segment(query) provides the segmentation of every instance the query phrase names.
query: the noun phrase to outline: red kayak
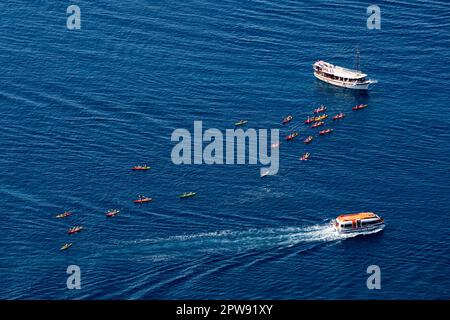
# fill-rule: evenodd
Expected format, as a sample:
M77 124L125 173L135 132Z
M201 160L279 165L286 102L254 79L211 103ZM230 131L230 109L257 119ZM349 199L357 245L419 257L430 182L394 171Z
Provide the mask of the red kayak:
M321 122L317 122L312 125L311 128L316 128L320 126L324 125L324 122L320 121Z
M133 202L137 204L150 202L154 200L151 198L145 197L141 197L137 199L133 201Z
M113 217L119 214L120 212L120 210L114 209L116 210L111 210L106 213L106 217Z
M358 105L352 108L352 110L360 110L365 108L369 106L366 104L361 104L359 105Z
M295 132L291 134L286 137L286 140L289 141L295 139L295 137L296 137L300 134L297 132Z
M135 171L146 171L150 169L152 167L150 167L146 165L142 166L136 166L132 167L132 170Z
M327 130L323 130L318 133L321 135L325 135L330 133L333 132L333 129L325 129Z
M307 124L309 124L315 121L315 117L308 117L305 121L304 123Z
M335 120L337 120L345 118L347 116L343 113L340 113L334 116L333 117L332 119Z
M304 141L305 144L308 144L312 142L313 138L313 136L308 136Z
M288 116L284 118L282 123L284 124L288 124L289 122L293 120L293 116L292 115L288 115Z
M322 106L318 108L313 111L315 115L316 114L326 111L328 109L324 106Z
M65 218L71 216L72 214L72 213L68 211L66 212L65 212L61 214L56 215L56 218Z
M75 226L77 227L73 227L68 230L68 234L74 234L79 232L84 229L83 228L82 226Z
M305 153L305 154L301 156L299 160L304 161L305 161L309 160L310 156L310 153Z

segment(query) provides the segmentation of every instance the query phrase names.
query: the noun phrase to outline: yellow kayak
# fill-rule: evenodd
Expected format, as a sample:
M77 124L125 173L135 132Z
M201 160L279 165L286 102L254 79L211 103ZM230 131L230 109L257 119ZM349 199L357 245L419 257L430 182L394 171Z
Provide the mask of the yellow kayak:
M67 243L63 245L60 249L62 251L66 250L72 246L72 243Z
M329 117L328 116L327 114L323 114L323 115L315 117L314 120L315 121L317 121L315 122L323 120Z
M72 215L72 213L68 211L66 212L65 212L61 214L56 215L56 218L61 218L59 219L67 217Z

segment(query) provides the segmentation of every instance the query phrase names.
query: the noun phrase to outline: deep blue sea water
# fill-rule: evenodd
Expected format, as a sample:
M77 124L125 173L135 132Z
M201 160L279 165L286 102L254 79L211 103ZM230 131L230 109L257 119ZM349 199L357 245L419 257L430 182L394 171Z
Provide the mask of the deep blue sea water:
M0 270L0 299L307 299L450 299L450 241L449 196L450 122L449 104L450 70L450 4L446 1L265 1L209 0L168 1L152 0L44 1L9 0L0 2ZM277 176L259 178L259 165L174 165L171 161L171 132L177 128L193 129L193 120L202 120L205 128L230 129L236 120L247 119L251 128L280 128L282 137L298 127L303 138L308 132L301 123L312 109L323 103L331 114L346 110L348 117L334 126L336 132L305 147L301 140L280 146L280 170ZM349 68L354 66L354 47L360 45L362 69L380 82L366 95L321 84L313 77L311 64L320 58ZM342 239L331 232L327 222L341 213L371 210L386 218L385 232L373 236ZM66 268L73 263L81 267L82 290L66 289ZM67 5L80 5L82 28L78 32L66 29ZM366 8L373 3L381 6L381 30L366 29ZM367 266L378 265L381 269L381 290L367 290ZM136 207L132 202L138 193L154 197L154 202ZM153 166L149 172L131 172L130 167L143 162ZM81 224L87 229L74 237L66 234L68 227ZM180 202L177 194L192 190L199 192L195 198ZM122 209L120 216L107 220L103 214L110 208ZM281 126L281 118L291 112L296 118L289 126ZM64 220L55 219L54 215L70 209L75 215ZM364 111L350 112L351 107L362 102L370 105ZM312 152L310 162L297 161L303 152ZM58 247L67 242L75 243L68 251L60 252Z

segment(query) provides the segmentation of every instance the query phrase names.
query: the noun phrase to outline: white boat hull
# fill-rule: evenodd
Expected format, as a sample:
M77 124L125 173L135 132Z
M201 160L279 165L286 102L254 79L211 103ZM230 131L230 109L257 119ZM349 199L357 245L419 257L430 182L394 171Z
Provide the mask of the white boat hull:
M349 82L341 81L327 78L322 75L317 73L318 72L314 72L315 77L320 80L333 85L340 87L357 90L369 90L370 85L376 83L376 81L367 81L361 84L357 84Z
M357 234L366 235L376 233L381 231L384 229L385 225L384 223L380 223L375 225L364 227L360 227L352 229L343 229L336 227L333 222L331 223L335 231L339 234Z

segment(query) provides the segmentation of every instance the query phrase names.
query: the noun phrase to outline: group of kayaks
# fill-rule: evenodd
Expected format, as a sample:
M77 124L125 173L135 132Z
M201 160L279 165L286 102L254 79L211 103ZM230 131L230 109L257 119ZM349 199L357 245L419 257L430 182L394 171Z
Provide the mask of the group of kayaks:
M153 198L141 195L139 195L136 197L138 198L133 200L133 203L138 204L148 203L153 201ZM132 167L133 172L134 171L143 171L148 170L152 167L150 167L146 165L141 165ZM178 196L181 198L188 198L192 197L196 195L196 192L185 192ZM111 217L116 215L120 212L117 210L112 210L106 214L108 215L106 216ZM238 126L246 124L248 122L245 120L241 120L234 125Z
M81 232L84 228L83 226L75 226L68 229L67 234L72 235ZM74 244L71 242L67 243L66 243L60 247L60 250L63 251L69 249ZM58 218L63 218L71 216L73 214L70 212L65 212L56 216Z
M133 199L133 203L138 204L148 203L153 201L153 198L141 195L137 195L137 199ZM75 226L69 228L67 232L68 235L73 235L78 233L85 229L83 226ZM109 209L105 214L106 218L111 218L116 216L120 213L120 209ZM146 171L151 169L151 167L146 165L139 165L131 167L132 171ZM179 198L182 199L194 197L198 193L190 191L192 192L185 192L179 195ZM55 216L56 218L61 219L69 217L74 214L70 211L66 211ZM64 251L68 249L73 246L72 242L63 244L60 248L61 251Z
M141 195L139 195L136 197L138 198L133 200L133 203L138 204L146 203L154 201L153 200L153 198ZM151 167L145 164L143 165L139 165L132 167L132 170L135 171L146 171L151 169ZM110 210L107 214L107 217L112 217L118 214L119 213L118 211L115 215L114 212L114 210Z
M142 195L138 195L138 198L132 201L136 204L139 204L151 202L153 201L153 198L147 197ZM194 197L197 193L195 192L185 192L179 195L179 197L181 199Z
M321 127L325 125L324 119L328 119L329 115L325 113L328 109L323 104L321 106L313 110L313 116L308 116L304 123L305 124L309 125L312 129ZM299 132L294 131L284 138L287 141L293 141L298 135L299 137ZM331 119L334 121L340 120L345 118L347 114L340 112L334 115ZM326 135L331 134L334 130L330 128L326 128L318 132L318 135L322 136ZM291 114L283 118L282 123L284 125L289 124L294 118ZM309 144L313 141L314 137L311 135L302 140L305 144ZM369 106L366 104L361 104L352 108L354 111L363 109ZM304 153L299 159L303 161L309 160L310 156L310 153ZM272 148L279 146L279 142L276 146L272 145Z
M303 122L306 124L312 124L310 128L317 128L322 126L326 123L322 120L329 118L328 114L321 114L328 109L322 105L312 111L315 116L310 116ZM138 195L137 199L132 201L136 204L140 204L152 202L153 198L141 195ZM70 228L67 232L70 235L76 234L84 230L84 226L75 226ZM145 164L131 167L132 171L147 171L151 169L151 167ZM111 209L106 212L105 216L109 218L117 216L121 211L117 209ZM180 199L190 198L195 196L197 192L185 192L179 195ZM59 219L66 218L73 214L70 210L54 216ZM332 117L333 121L344 119L346 116L342 111ZM291 114L282 119L282 124L285 125L289 124L294 118ZM299 132L293 132L286 137L286 141L293 141L299 134ZM332 133L334 129L329 128L319 131L319 135L323 136ZM302 161L306 161L310 159L311 155L308 151L298 159ZM70 242L71 243L66 243L59 249L62 251L69 249L74 244ZM302 140L306 144L310 144L315 138L311 135ZM369 106L366 104L361 104L352 108L354 111L363 109ZM249 122L246 120L240 120L234 123L235 126L243 126ZM272 144L272 148L278 148L281 142ZM268 175L268 172L261 175L263 176Z
M59 219L68 218L66 217L72 216L72 212L71 211L67 211L60 214L57 214L55 217ZM81 231L82 229L81 225L76 227L73 227L69 229L67 233L69 234L73 234ZM72 246L72 243L66 243L59 249L62 251L66 250Z
M303 122L306 124L311 124L312 122L311 128L317 128L322 126L326 123L323 120L327 119L330 116L327 114L319 114L326 111L328 109L322 105L320 107L313 110L313 112L317 116L310 116ZM290 134L285 138L288 141L294 140L299 134L298 132L294 132ZM293 120L293 115L289 115L283 119L283 124L286 124ZM333 120L343 119L346 114L340 113L334 116L333 115ZM319 135L325 135L334 131L331 129L326 129L319 132ZM304 141L305 145L311 143L313 139L313 136L308 136Z
M80 232L85 229L84 228L83 226L73 226L75 227L70 227L67 232L68 235L72 235ZM119 214L121 210L115 209L111 209L106 212L106 217L113 217ZM72 215L72 214L73 213L68 211L61 214L56 215L56 218L64 218L68 217ZM70 243L66 243L59 249L62 251L69 249L73 244L71 241Z

